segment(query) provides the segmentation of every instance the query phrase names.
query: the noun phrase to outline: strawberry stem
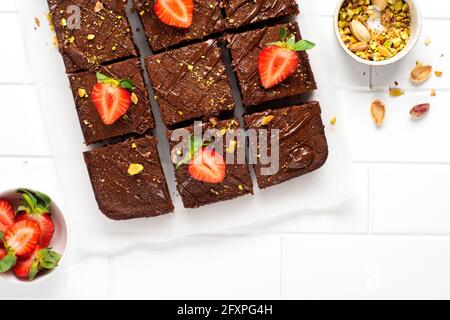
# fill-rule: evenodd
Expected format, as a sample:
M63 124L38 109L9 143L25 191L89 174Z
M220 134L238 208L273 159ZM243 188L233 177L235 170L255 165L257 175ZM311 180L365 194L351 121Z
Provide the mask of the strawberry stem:
M16 191L22 196L22 200L16 212L26 211L29 214L38 214L49 213L51 205L51 199L45 194L38 191L34 191L27 189L20 189Z

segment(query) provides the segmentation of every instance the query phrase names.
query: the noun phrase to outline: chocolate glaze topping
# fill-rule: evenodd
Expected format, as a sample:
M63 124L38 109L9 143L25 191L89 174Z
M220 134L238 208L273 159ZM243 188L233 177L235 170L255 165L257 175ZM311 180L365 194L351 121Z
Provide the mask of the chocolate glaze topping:
M234 28L270 19L287 16L296 15L299 13L298 7L295 0L225 0L224 5L226 16L226 28Z
M154 127L154 122L151 111L147 90L144 83L139 58L135 58L106 66L98 66L93 70L69 75L69 79L80 123L85 141L87 145L104 140L132 133L142 134ZM94 86L97 82L96 75L97 71L116 79L130 79L135 87L133 91L136 95L138 99L137 104L131 102L130 107L124 116L111 125L105 125L102 121L99 114L92 101L91 93ZM87 93L81 98L79 94L79 89L84 89Z
M165 24L155 15L154 10L155 0L134 0L135 9L139 13L150 47L154 51L158 51L162 49L171 47L182 43L188 41L196 39L202 39L212 34L220 32L224 30L225 24L220 11L220 1L216 0L194 0L194 9L192 26L188 28L177 28Z
M71 73L89 69L99 64L102 64L129 57L137 56L137 51L134 46L132 39L130 27L125 14L125 0L102 0L103 8L99 11L94 10L97 1L91 0L47 0L49 5L52 21L58 42L58 48L62 55L66 68L66 73ZM71 6L77 6L80 10L80 28L74 28L70 26L75 13L71 11Z
M121 220L155 216L172 212L174 208L171 201L166 181L160 162L157 150L157 140L153 137L148 136L138 139L131 139L124 142L83 153L99 208L104 215L113 220ZM130 164L139 164L143 166L143 170L135 175L129 175L128 170Z
M268 137L271 129L280 129L279 135L280 139L279 148L280 161L279 170L277 174L270 176L265 176L261 174L261 169L264 165L258 164L254 165L259 188L264 188L275 185L299 176L306 174L319 168L324 164L328 156L328 148L323 125L320 106L318 102L310 102L304 105L288 107L280 109L266 111L245 116L244 119L246 128L257 128L268 129ZM260 121L265 117L270 115L274 116L273 120L263 127ZM269 146L269 155L272 150Z
M208 41L151 56L145 58L145 63L165 124L169 126L185 121L205 116L217 115L221 112L234 109L234 104L228 79L221 58L222 52L213 39Z
M279 41L280 27L285 27L289 36L291 34L295 34L297 40L301 39L300 32L297 23L290 23L286 24L273 26L227 36L228 46L231 50L232 64L237 77L243 100L244 105L248 107L253 106L269 101L294 96L312 91L317 88L313 73L310 64L308 55L305 51L298 52L300 62L296 72L287 79L278 85L270 89L266 89L262 87L258 70L258 58L263 48L269 43Z
M221 183L215 184L205 183L194 179L188 174L187 165L183 165L176 169L175 173L177 181L177 188L182 200L185 208L196 208L208 204L232 199L247 194L253 194L253 188L248 166L247 164L226 164L226 174L225 178ZM216 129L220 131L221 129L232 130L239 127L239 123L237 119L216 122L203 122L203 132L207 129ZM168 131L168 135L171 151L179 142L170 140L172 131ZM234 152L235 160L239 150L246 146L238 144ZM226 144L221 152L226 158L226 146ZM193 134L194 126L186 127Z

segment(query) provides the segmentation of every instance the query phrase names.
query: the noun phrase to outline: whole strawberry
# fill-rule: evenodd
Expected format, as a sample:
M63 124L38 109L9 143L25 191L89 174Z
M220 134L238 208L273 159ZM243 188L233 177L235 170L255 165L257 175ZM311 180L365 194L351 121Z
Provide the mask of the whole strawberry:
M280 27L280 41L269 43L261 52L258 59L258 67L262 85L265 89L269 89L282 82L293 74L297 69L299 61L298 51L305 51L313 48L315 44L307 40L300 40L296 42L295 35L287 36L285 27Z
M16 221L30 220L35 222L39 225L40 231L40 236L38 242L42 247L48 247L53 236L55 228L50 214L51 200L48 196L40 192L26 189L20 189L17 191L22 197L21 203L17 210L17 216Z

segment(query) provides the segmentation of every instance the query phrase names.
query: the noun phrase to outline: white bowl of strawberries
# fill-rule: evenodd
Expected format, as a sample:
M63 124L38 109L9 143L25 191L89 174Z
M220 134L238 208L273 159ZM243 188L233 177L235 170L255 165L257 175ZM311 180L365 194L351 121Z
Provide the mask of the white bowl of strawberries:
M64 217L59 209L46 194L28 189L18 189L0 193L0 278L20 283L32 281L41 281L49 276L60 263L67 245L68 235L67 227Z

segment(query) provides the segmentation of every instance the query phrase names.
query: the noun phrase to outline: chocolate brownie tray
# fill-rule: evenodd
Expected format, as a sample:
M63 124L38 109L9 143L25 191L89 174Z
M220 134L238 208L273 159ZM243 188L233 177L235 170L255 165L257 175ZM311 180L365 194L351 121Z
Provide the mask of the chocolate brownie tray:
M86 146L64 61L57 48L52 43L55 34L48 26L45 14L49 10L46 0L18 1L19 16L30 64L33 80L36 84L44 122L47 128L61 190L65 201L60 204L70 220L74 234L90 234L90 237L81 237L76 241L86 241L85 248L97 252L118 250L139 242L159 242L194 234L209 233L273 218L283 215L338 206L353 196L351 163L346 141L345 125L341 121L341 108L347 101L337 88L331 85L330 75L338 71L335 61L340 52L332 41L332 28L322 24L326 18L312 18L307 15L313 10L307 1L298 2L301 14L296 19L300 26L301 36L316 42L316 47L308 53L310 62L318 89L304 97L304 101L320 101L322 123L315 119L317 134L325 133L328 155L322 152L312 168L306 169L296 167L293 176L282 176L268 183L257 182L252 165L239 167L240 172L231 172L228 166L224 182L216 188L207 188L210 193L206 199L196 193L197 201L193 203L187 193L183 195L186 206L199 208L185 208L176 183L185 183L184 171L177 172L172 161L167 134L169 128L164 127L154 89L148 90L154 121L145 133L133 130L121 138ZM117 174L118 169L123 176L128 169L123 159L130 159L143 166L142 177L139 186L150 186L156 178L155 188L149 191L124 185L123 190L133 192L146 199L165 194L157 211L134 204L131 196L123 197L127 202L122 202L123 208L136 208L135 212L123 217L120 206L107 206L108 198L115 195L108 191L107 179ZM221 119L208 121L215 123L226 120L241 128L246 124L242 115L253 112L242 107L239 87L236 82L233 68L228 64L226 74L230 82L235 111ZM126 12L126 16L132 28L133 38L137 49L136 53L144 57L151 56L147 38L140 22L139 12ZM148 151L140 151L139 145L142 137L151 137ZM96 195L102 205L102 210L115 219L145 217L137 219L117 221L109 219L99 210ZM161 166L146 157L160 155ZM123 179L123 183L132 183L141 177ZM337 123L334 127L328 123L332 117L337 117ZM178 127L190 127L190 121L179 123ZM301 101L280 106L301 106ZM146 75L145 64L141 58L141 70ZM134 91L139 98L139 104L145 97ZM35 26L35 17L40 20L40 27ZM124 58L110 63L119 63L130 58ZM194 63L191 71L188 65L188 72L197 70ZM222 43L220 48L227 51L226 44ZM88 173L84 157L91 168ZM138 148L134 149L133 141L137 141ZM260 28L263 22L257 22L256 28ZM222 39L213 34L211 39ZM241 182L230 182L227 177ZM251 181L246 177L249 171L251 175ZM140 26L140 32L136 33L136 26ZM235 117L239 118L237 122L230 121ZM145 75L147 88L150 83ZM114 167L101 169L109 164ZM165 185L164 177L167 182L168 194ZM105 5L114 2L105 0ZM205 42L204 38L195 43ZM89 88L84 88L89 96ZM139 105L132 103L133 109ZM127 75L120 75L120 80Z

